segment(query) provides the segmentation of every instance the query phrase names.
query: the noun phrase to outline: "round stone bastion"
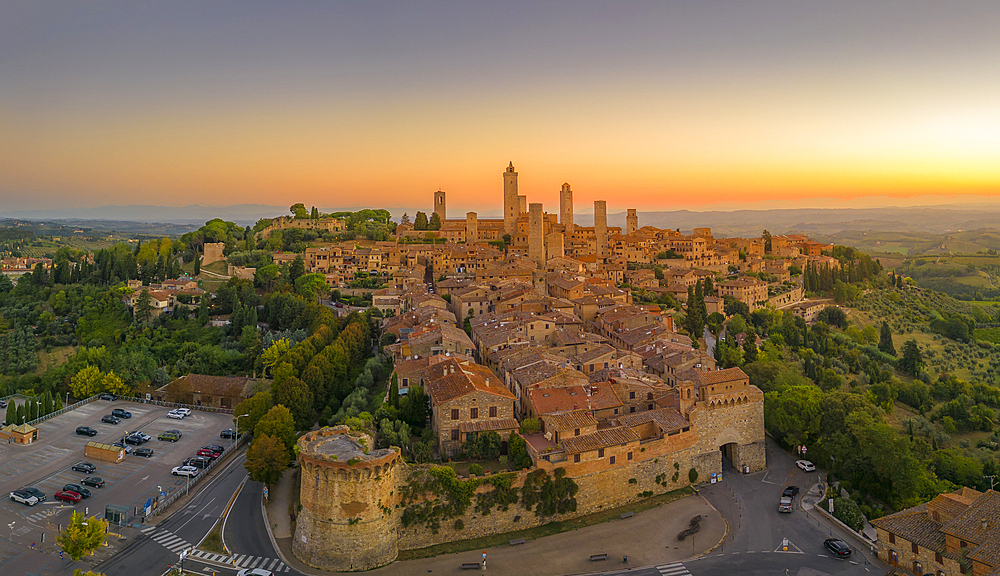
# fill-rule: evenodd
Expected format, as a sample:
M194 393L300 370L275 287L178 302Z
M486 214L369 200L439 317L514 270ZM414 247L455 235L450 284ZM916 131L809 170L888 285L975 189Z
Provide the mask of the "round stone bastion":
M298 440L300 473L300 501L302 508L298 516L292 549L296 557L313 567L333 571L355 571L372 569L392 562L397 556L397 520L393 513L396 502L396 474L400 459L400 450L394 447L372 450L373 440L369 435L350 430L347 426L337 426L307 433Z

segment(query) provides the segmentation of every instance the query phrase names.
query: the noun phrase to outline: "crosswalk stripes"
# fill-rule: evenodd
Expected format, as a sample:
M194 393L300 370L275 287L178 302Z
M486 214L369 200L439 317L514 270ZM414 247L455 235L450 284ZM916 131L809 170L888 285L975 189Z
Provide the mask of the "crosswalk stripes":
M289 572L290 568L279 559L249 555L242 555L238 554L230 556L208 552L201 550L194 550L191 554L191 556L211 561L229 565L233 565L240 568L263 568L273 572Z
M152 540L163 546L175 554L179 554L184 550L193 547L190 543L183 539L166 530L156 531L155 526L141 530L144 533L151 536Z
M674 562L666 565L657 566L657 569L662 576L690 576L690 573L682 563L678 562Z

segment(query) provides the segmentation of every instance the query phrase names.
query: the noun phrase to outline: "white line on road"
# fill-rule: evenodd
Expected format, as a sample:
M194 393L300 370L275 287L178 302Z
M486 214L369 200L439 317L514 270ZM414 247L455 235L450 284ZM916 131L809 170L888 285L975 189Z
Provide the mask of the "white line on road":
M193 520L197 518L198 514L206 508L213 502L217 499L213 497L210 501L203 506L199 511L194 513L191 518L190 518L183 524L175 529L174 530L175 532L178 531L189 523Z

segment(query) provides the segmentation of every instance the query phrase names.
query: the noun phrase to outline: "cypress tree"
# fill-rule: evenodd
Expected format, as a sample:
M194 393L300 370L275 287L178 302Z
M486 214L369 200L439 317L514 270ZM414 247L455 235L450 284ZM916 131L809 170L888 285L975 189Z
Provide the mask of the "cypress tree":
M878 349L884 353L894 356L897 354L893 344L891 331L886 321L883 321L881 327Z

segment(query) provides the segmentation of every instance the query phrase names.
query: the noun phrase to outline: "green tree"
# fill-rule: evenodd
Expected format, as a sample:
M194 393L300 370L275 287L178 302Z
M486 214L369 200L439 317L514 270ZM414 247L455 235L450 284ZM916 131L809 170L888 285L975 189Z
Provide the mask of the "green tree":
M433 212L431 216L427 228L429 230L440 230L442 224L440 216L437 212Z
M137 323L146 323L152 318L152 308L151 297L148 290L144 289L136 300L134 306L134 318Z
M261 357L262 363L265 369L265 373L270 373L278 362L289 350L291 345L287 338L281 338L274 341L273 344L262 352Z
M912 339L905 342L903 347L902 356L899 362L899 366L902 371L915 377L918 376L923 365L922 355L915 340Z
M14 401L10 401L7 407L5 420L5 424L17 424L17 405Z
M194 275L197 276L200 274L201 270L202 259L200 254L196 250L194 261Z
M304 260L301 254L300 254L292 261L288 268L288 281L294 285L297 280L305 274L305 267Z
M756 361L758 357L758 349L756 343L756 334L751 330L746 336L743 345L743 363L751 363Z
M255 394L251 397L237 404L234 410L235 415L249 414L247 416L241 417L238 422L239 426L239 433L245 433L254 431L259 421L266 415L273 405L272 397L270 392L260 392Z
M260 419L254 429L254 436L260 436L267 434L279 439L285 444L287 450L292 453L295 441L295 420L290 410L286 407L282 405L275 405L269 409L267 413Z
M418 211L415 216L414 221L414 230L428 230L428 219L426 214L422 211Z
M103 374L101 386L102 390L121 396L130 396L133 388L126 383L112 371Z
M75 561L79 561L85 556L94 552L102 546L106 538L106 531L108 527L108 522L98 517L88 518L78 512L74 512L71 517L70 522L57 538L57 544Z
M302 275L294 281L296 293L310 300L316 300L318 296L326 292L328 285L323 274L315 273Z
M296 203L289 207L289 210L295 219L305 219L309 217L309 215L303 203Z
M248 450L244 466L251 480L261 482L272 487L280 480L283 473L290 463L289 452L282 440L269 434L263 434L256 437Z
M308 430L312 425L315 419L315 412L313 408L313 395L308 385L300 379L294 376L286 379L277 389L274 396L275 403L286 407L290 410L295 422L296 430Z
M896 355L896 351L894 347L891 331L886 321L882 321L878 347L878 349L884 353L894 356Z
M399 395L398 380L398 376L395 372L392 374L391 381L388 395L388 399L390 406L397 408L399 407Z
M70 387L71 392L75 398L84 399L103 391L103 387L105 379L100 369L95 366L87 365L71 378Z

